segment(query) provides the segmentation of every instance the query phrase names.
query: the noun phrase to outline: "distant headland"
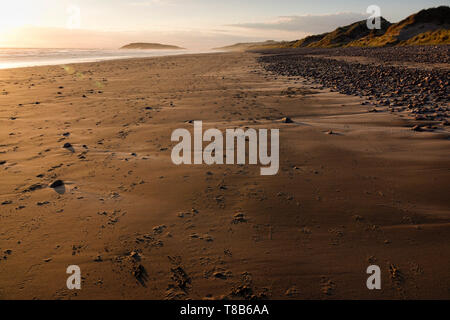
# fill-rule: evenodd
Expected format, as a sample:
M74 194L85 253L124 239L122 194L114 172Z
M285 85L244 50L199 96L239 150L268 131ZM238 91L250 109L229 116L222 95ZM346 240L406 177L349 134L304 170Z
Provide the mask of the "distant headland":
M119 48L122 49L131 49L148 50L152 49L153 50L185 50L185 48L180 47L172 45L168 45L156 43L131 43Z

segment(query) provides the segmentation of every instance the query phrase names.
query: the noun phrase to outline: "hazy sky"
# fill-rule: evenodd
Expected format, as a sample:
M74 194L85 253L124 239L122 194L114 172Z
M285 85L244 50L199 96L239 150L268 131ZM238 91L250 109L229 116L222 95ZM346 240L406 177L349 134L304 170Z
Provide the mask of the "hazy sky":
M180 45L190 48L199 48L204 49L240 41L281 40L294 40L309 34L324 32L341 25L367 18L366 9L369 5L376 4L381 8L381 14L393 23L421 9L441 5L449 5L450 1L420 0L245 0L225 0L221 1L209 0L2 0L0 11L0 46L31 47L42 47L115 48L132 41L161 42Z

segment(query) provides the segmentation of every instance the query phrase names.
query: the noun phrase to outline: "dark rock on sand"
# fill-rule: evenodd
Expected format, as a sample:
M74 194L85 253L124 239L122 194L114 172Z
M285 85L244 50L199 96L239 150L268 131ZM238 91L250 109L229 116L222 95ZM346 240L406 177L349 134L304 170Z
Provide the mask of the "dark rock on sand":
M57 180L53 182L50 186L50 188L56 188L60 187L64 185L64 182L61 180Z
M247 219L246 219L244 214L242 213L237 213L233 216L233 221L231 222L235 224L239 223L242 223L247 221Z

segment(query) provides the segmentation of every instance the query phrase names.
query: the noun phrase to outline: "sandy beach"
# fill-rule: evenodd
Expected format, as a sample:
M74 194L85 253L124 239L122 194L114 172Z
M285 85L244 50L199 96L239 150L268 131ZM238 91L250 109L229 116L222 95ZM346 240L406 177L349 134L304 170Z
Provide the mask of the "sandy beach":
M0 70L0 299L450 299L450 201L448 196L450 176L449 129L414 131L415 120L399 112L390 112L385 108L373 113L360 97L340 94L298 77L281 76L266 71L258 61L258 53L216 53L110 61L93 63ZM204 128L280 128L280 170L276 176L261 176L256 165L174 165L171 160L171 133L178 128L193 129L192 120L202 120ZM66 267L79 265L82 273L82 290L71 291L66 288ZM374 264L382 268L382 289L371 291L366 288L367 267ZM61 188L49 188L57 179L65 182ZM283 123L283 117L290 117L294 123Z

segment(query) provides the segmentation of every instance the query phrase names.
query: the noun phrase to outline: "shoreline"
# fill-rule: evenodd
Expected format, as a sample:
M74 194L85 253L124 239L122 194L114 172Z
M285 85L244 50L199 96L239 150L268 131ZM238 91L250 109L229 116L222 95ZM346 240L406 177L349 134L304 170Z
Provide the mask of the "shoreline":
M268 73L257 60L259 54L230 52L125 59L75 64L70 74L56 65L0 70L0 81L4 94L0 95L0 162L0 217L2 224L0 235L0 299L353 299L448 299L450 295L450 204L447 196L449 173L448 133L418 132L411 130L412 121L385 110L372 114L361 98L332 92L297 76L289 77ZM280 168L277 176L261 177L258 166L174 165L171 160L171 133L178 128L192 129L191 120L202 120L204 128L222 129L240 127L280 129ZM382 274L382 290L371 291L366 288L367 266L379 264ZM68 265L80 265L83 280L80 292L66 289ZM48 186L57 180L65 181L65 190L59 193ZM282 123L283 117L290 117L294 123ZM62 146L71 143L73 152Z
M118 57L96 57L88 58L90 57L82 58L78 59L89 59L89 61L78 61L72 62L70 61L57 63L55 62L43 62L44 64L31 65L10 67L1 67L1 61L0 64L0 70L7 70L27 68L45 67L56 66L72 65L88 63L97 63L111 61L121 60L144 59L160 57L178 56L187 55L205 54L216 53L214 52L176 52L172 53L166 53L161 55L147 56L137 56L135 57L131 56L123 57L116 56ZM126 50L112 50L114 51L127 52ZM136 54L137 53L142 53L142 51L134 50ZM26 62L20 62L23 63L28 63ZM128 51L133 51L132 49Z

